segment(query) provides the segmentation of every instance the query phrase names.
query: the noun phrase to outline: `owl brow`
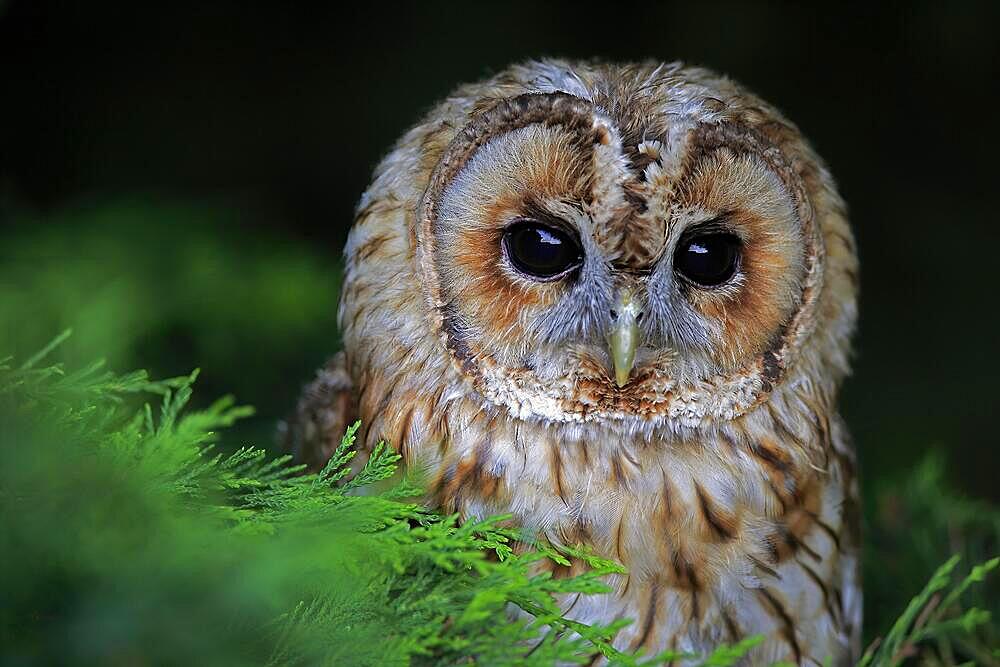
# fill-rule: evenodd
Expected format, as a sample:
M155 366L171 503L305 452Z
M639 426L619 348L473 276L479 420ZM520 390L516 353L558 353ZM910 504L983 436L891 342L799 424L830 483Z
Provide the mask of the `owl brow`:
M727 211L706 220L693 223L687 226L682 235L682 239L689 238L694 235L698 235L708 233L737 233L737 229L732 220L734 213L733 211Z
M579 230L570 222L561 216L557 215L547 208L543 202L533 195L526 198L521 208L522 218L530 219L563 231L570 235L578 245L580 245ZM564 202L573 206L577 206L572 202Z

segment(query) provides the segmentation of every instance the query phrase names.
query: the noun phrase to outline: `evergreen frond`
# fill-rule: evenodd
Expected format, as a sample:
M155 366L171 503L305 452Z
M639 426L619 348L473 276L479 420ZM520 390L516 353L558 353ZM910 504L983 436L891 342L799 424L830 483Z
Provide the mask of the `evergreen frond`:
M683 654L631 655L614 649L614 638L629 620L598 628L563 617L557 597L607 592L606 576L624 571L620 565L578 548L549 545L510 526L509 515L462 522L411 501L421 492L411 480L395 480L399 455L386 443L378 443L366 464L351 473L358 422L349 427L328 465L319 474L306 474L286 456L273 457L253 446L217 451L219 433L252 413L228 396L199 411L188 407L198 373L154 382L141 372L118 375L95 363L73 372L44 362L65 334L20 365L7 358L0 365L0 532L5 563L1 569L0 656L5 663L297 664L530 665L583 664L602 656L610 665L658 665L674 661L713 666L733 665L762 639L754 636L701 657ZM867 652L861 665L893 665L931 644L939 655L957 654L994 664L997 658L981 636L992 621L988 612L962 602L1000 563L996 558L985 562L949 589L957 558L943 565L881 641ZM538 560L584 564L583 574L559 580L537 570Z

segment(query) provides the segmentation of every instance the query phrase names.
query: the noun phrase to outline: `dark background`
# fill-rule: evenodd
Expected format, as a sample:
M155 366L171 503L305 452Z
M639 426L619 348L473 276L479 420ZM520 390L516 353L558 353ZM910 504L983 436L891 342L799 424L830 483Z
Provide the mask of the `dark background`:
M972 496L1000 498L996 485L995 383L998 377L996 294L996 104L999 3L909 3L854 10L830 2L822 6L687 3L619 5L453 4L362 5L227 2L167 3L0 1L0 208L7 232L0 232L0 260L63 283L78 281L60 268L87 248L90 271L159 271L149 284L187 285L173 291L197 293L198 315L143 329L143 316L115 311L104 319L139 328L135 358L159 373L179 373L203 363L210 389L231 390L257 404L268 426L294 399L296 388L338 343L332 317L339 250L371 170L397 137L455 85L493 73L509 62L540 56L681 59L725 71L786 111L826 158L850 206L861 254L862 296L855 376L846 385L842 403L869 477L890 476L913 465L929 448L943 451L951 477ZM127 267L92 244L105 237L146 246ZM260 267L276 255L307 258L300 273L276 268L273 281ZM177 267L222 266L230 262L198 283L176 275ZM202 259L172 254L180 237L197 237ZM57 251L22 250L31 236L48 233ZM155 317L166 292L149 292L142 312ZM224 300L232 312L257 306L252 325L238 313L217 321ZM26 323L6 321L6 332L21 333ZM64 313L45 322L73 324Z

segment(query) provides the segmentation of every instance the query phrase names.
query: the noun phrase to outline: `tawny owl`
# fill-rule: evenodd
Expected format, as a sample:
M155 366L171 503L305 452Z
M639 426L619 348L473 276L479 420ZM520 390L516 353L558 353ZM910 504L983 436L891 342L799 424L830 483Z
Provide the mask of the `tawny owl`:
M750 656L751 663L849 661L858 651L861 612L855 462L836 404L856 317L857 259L844 205L826 168L797 130L777 110L723 76L677 64L623 65L546 61L515 66L481 83L460 87L402 138L378 169L361 201L347 247L345 280L339 315L344 347L304 395L289 434L302 459L320 464L350 419L362 419L366 448L383 438L429 478L432 503L470 518L511 512L522 526L555 544L582 545L627 567L607 595L566 597L566 615L589 624L634 619L615 641L620 650L707 652L721 643L760 633L768 638Z

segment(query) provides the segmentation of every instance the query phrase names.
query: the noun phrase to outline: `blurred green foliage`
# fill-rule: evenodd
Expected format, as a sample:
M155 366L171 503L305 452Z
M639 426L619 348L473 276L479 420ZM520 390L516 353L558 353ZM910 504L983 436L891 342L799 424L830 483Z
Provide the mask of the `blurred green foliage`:
M234 214L223 207L134 199L79 207L50 216L14 214L0 246L0 351L24 357L55 332L72 326L76 334L59 349L60 360L81 364L104 357L116 368L142 367L159 376L178 375L197 363L205 370L201 395L210 396L233 393L257 408L260 417L237 426L235 437L249 439L264 447L271 442L275 420L293 407L299 388L339 345L335 314L339 290L338 251L277 237L271 229L250 235Z
M228 427L216 450L229 457L243 444L270 448L276 421L294 405L300 386L338 345L335 317L339 278L335 251L265 232L251 235L227 208L135 198L44 215L17 214L0 247L0 354L26 360L55 332L71 326L76 332L51 355L75 369L103 356L113 368L149 368L155 377L176 376L197 365L203 370L192 406L203 410L190 421L178 423L176 393L188 394L186 379L151 385L137 375L124 381L100 374L67 379L55 373L3 389L11 395L0 418L0 480L4 663L17 664L72 654L75 662L198 662L216 664L265 661L276 650L278 627L297 626L287 638L300 658L337 655L337 640L372 651L372 661L387 657L379 633L400 623L394 603L425 614L422 638L402 652L421 658L470 655L460 627L450 647L431 643L430 627L448 615L466 619L467 604L497 615L515 589L497 579L486 588L441 589L439 564L417 545L399 562L381 541L356 537L359 524L388 526L377 502L353 515L328 484L310 500L305 525L336 515L322 530L268 543L288 517L258 504L265 495L302 487L258 453L217 459L202 453L212 429ZM956 553L970 566L1000 553L1000 508L961 496L946 479L948 461L941 452L914 468L904 463L864 471L866 642L886 633L937 567ZM976 628L921 635L920 660L928 664L956 664L964 658L997 665L998 630L980 613ZM930 591L894 640L889 654L874 653L878 665L919 652L909 642L935 612L919 612L941 602L942 591ZM138 390L173 393L175 403L158 420L130 422L116 405ZM939 620L950 622L974 608L1000 613L1000 591L996 576L973 588ZM475 544L457 545L454 566L476 569L500 529L487 526L461 533ZM437 526L440 540L464 530L391 499L393 520ZM254 416L207 400L231 392L258 409ZM50 427L37 429L40 409L51 411ZM385 562L387 570L364 573L368 562ZM435 600L448 602L438 616L429 607ZM489 624L474 613L477 631ZM333 622L337 632L320 632Z

